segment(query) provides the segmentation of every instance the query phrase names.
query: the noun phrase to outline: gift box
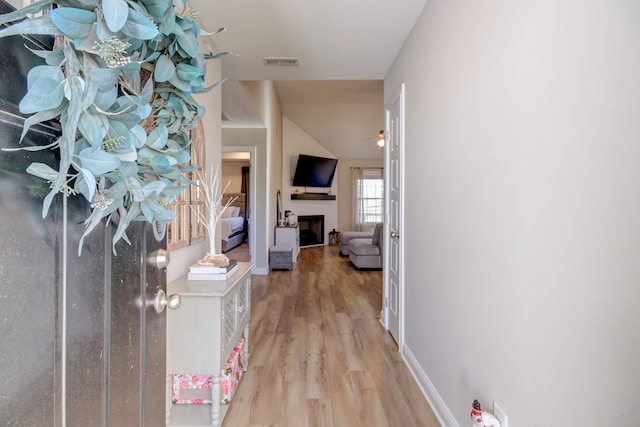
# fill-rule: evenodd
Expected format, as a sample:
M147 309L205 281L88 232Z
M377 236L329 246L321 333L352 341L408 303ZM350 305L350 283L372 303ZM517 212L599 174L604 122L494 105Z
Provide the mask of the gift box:
M172 380L172 402L175 404L211 404L211 388L212 376L205 374L195 374L191 375L183 374L174 374Z
M246 361L245 339L242 336L240 340L236 345L224 368L221 373L220 383L222 394L221 403L229 403L233 396L243 374Z
M172 402L175 404L211 404L211 397L212 375L208 374L174 374L172 377ZM229 403L233 396L243 374L246 361L246 353L245 338L241 337L221 372L220 378L221 396L221 403Z

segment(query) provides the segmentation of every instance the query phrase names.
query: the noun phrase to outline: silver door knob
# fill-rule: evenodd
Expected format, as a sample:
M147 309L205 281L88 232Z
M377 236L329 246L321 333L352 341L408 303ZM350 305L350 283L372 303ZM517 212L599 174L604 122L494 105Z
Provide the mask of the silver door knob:
M182 298L180 294L171 294L168 297L164 291L160 289L157 293L154 301L154 305L155 311L159 314L163 312L166 308L173 309L178 309L181 305Z
M164 269L169 265L170 259L170 255L168 251L164 249L159 249L149 254L147 259L149 264L155 267L160 270Z
M390 237L393 238L399 238L399 232L393 231L390 233Z

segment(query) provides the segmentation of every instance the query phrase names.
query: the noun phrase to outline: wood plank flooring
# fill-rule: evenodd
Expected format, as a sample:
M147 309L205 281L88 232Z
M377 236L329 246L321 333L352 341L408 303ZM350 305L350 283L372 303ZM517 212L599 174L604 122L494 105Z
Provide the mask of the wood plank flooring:
M250 253L249 244L245 242L238 246L226 252L225 255L230 259L234 259L240 262L245 262L250 261Z
M435 427L440 425L399 354L396 343L379 323L383 274L379 271L356 271L347 258L338 256L338 246L303 248L293 271L272 271L269 276L252 276L252 308L250 328L250 353L249 366L237 390L223 424L224 427L253 426L338 427L367 426L416 426Z

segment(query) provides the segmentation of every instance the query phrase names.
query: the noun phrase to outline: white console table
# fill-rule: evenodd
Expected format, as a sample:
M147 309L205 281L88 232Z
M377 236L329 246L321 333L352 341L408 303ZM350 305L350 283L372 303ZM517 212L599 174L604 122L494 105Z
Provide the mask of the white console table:
M177 309L167 311L167 405L166 426L183 426L183 427L220 425L226 413L227 405L221 405L220 373L239 338L244 335L247 345L246 349L247 361L249 354L249 326L252 263L239 262L237 271L226 280L189 281L185 276L167 285L168 294L181 294L183 304ZM212 374L212 405L189 404L175 405L171 403L171 374Z
M275 245L284 246L288 246L293 249L292 258L292 262L296 262L298 256L300 251L299 236L300 232L299 222L294 225L276 226L275 231Z

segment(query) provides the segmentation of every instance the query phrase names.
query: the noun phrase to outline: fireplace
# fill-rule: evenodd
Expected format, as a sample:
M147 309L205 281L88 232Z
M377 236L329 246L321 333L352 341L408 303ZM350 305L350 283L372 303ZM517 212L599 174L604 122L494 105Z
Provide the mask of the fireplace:
M324 245L324 215L307 215L305 216L299 215L298 218L300 237L300 246Z

